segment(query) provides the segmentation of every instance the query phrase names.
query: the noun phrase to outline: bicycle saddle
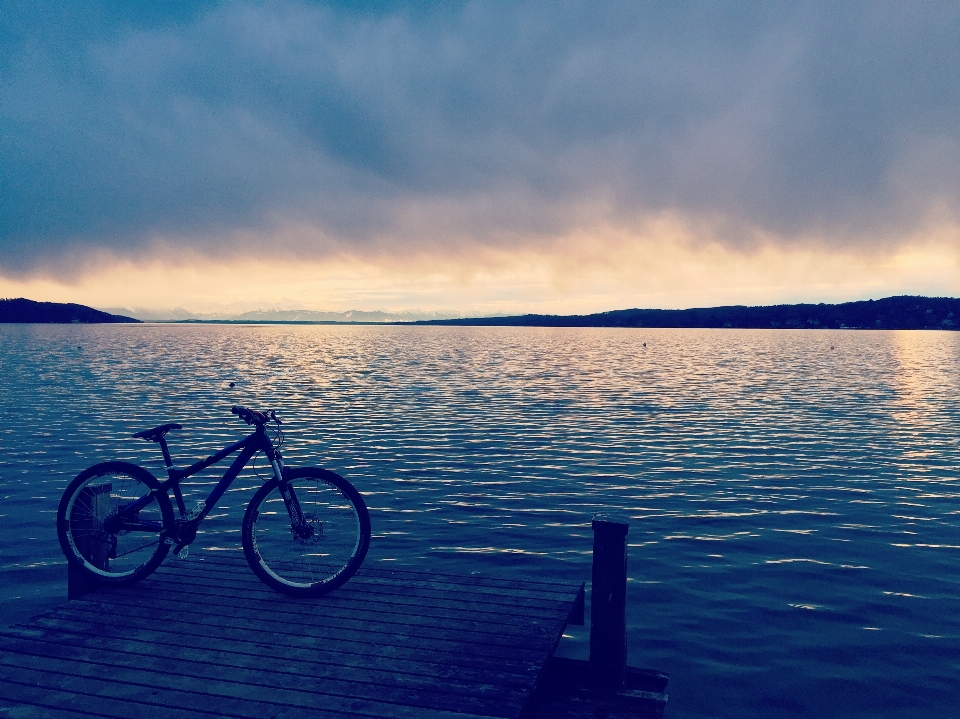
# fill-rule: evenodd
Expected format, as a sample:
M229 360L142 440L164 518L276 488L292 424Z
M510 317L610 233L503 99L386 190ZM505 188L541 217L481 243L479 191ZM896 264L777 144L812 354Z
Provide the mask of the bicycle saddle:
M168 423L148 430L142 431L133 435L134 438L142 438L149 441L158 442L168 431L182 429L182 425L175 423Z

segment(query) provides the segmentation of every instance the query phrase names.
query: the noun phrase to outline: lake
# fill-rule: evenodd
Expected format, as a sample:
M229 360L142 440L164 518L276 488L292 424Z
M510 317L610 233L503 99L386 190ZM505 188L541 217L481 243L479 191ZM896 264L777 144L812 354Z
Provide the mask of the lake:
M162 475L158 448L129 435L163 422L180 421L185 430L168 435L175 460L183 466L243 436L246 426L228 412L232 403L277 410L284 423L286 463L320 465L345 475L367 497L374 535L367 562L466 573L589 580L593 513L611 509L629 514L628 640L630 665L671 671L667 717L919 717L960 715L960 477L960 334L948 332L497 328L384 326L0 325L0 433L0 593L4 625L27 617L65 598L65 567L53 526L60 492L82 468L109 458L135 461ZM239 551L239 517L259 478L248 469L213 515L193 551ZM562 642L561 653L586 658L588 634L577 627ZM210 469L186 489L197 494L217 478Z

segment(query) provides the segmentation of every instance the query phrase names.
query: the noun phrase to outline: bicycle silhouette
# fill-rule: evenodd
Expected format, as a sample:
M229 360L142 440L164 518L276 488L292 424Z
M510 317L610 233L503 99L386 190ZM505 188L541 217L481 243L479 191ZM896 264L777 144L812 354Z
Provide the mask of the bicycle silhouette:
M237 405L230 410L256 429L249 436L184 469L174 468L165 438L168 431L183 429L178 423L165 424L133 435L160 445L169 478L162 482L138 465L120 461L104 462L86 469L71 482L60 501L57 518L58 540L69 562L101 582L116 584L132 583L144 578L158 568L170 550L183 557L202 523L248 462L261 451L271 464L272 475L253 496L244 513L241 536L243 551L252 570L264 583L278 591L291 595L318 596L341 586L358 570L368 549L371 532L369 516L364 500L353 486L337 474L320 468L285 468L278 450L284 439L275 412L262 413ZM182 496L180 482L239 450L239 454L207 497L188 513ZM175 517L169 494L172 490L180 516Z

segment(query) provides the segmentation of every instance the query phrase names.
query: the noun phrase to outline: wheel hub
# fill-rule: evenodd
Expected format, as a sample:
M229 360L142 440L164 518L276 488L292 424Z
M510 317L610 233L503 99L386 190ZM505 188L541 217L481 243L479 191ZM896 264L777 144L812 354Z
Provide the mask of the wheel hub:
M323 532L322 523L314 515L304 514L304 525L292 528L294 538L297 543L306 546L316 546L322 539Z

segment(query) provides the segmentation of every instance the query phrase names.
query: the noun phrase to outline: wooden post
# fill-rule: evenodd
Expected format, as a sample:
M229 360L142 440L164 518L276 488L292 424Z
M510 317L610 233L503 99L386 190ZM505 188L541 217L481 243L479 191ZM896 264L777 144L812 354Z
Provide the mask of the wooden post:
M109 545L103 541L102 532L103 522L110 510L110 501L111 483L94 487L85 487L77 496L71 520L77 549L96 567L107 570L109 561ZM68 561L68 600L76 599L96 589L101 584Z
M626 587L627 565L626 538L630 520L624 516L598 513L593 519L594 542L592 576L590 650L589 659L591 678L594 683L602 686L620 688L623 684L626 667Z

